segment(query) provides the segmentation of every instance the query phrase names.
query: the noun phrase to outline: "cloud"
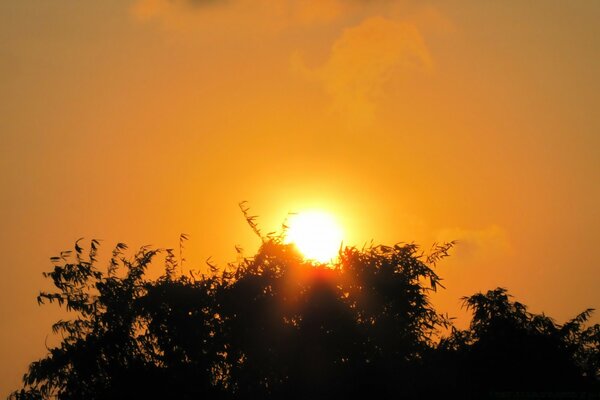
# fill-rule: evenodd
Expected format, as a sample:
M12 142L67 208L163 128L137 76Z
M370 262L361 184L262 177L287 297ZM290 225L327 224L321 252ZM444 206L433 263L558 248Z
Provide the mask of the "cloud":
M350 126L359 128L370 124L376 116L377 103L381 100L387 83L396 76L406 76L418 70L431 71L433 62L422 32L448 31L450 24L435 7L424 5L414 5L410 2L375 0L145 0L137 0L131 12L140 20L157 22L168 30L202 32L200 37L213 38L224 36L252 40L263 49L276 38L286 37L302 50L286 49L291 56L292 71L308 81L318 82L330 100L330 110ZM329 53L321 64L314 67L305 62L303 55L312 60L319 43L298 40L305 32L309 38L316 32L322 32L321 39L332 43Z
M351 118L350 122L360 124L370 122L374 117L376 100L380 95L385 84L394 73L414 69L432 69L432 59L423 38L415 25L407 22L400 22L379 16L366 18L359 25L345 29L333 45L328 59L322 66L312 69L305 66L301 57L297 53L292 60L293 69L308 78L319 81L331 98L334 111Z
M255 29L280 30L288 27L327 23L335 20L348 10L360 8L362 2L338 0L220 0L137 0L131 8L132 14L138 19L147 21L154 20L162 24L166 29L187 30L212 26L216 23L222 26L230 26L232 22L238 27L242 25L250 26Z
M512 247L510 242L508 233L504 229L497 225L491 225L482 229L449 228L441 230L437 233L436 240L439 242L445 242L453 240L457 240L458 243L455 249L458 257L470 259L475 258L498 256L509 254L512 252Z
M199 22L210 22L208 16L212 17L219 14L242 23L252 21L255 27L272 29L274 27L281 29L299 26L308 26L318 24L329 24L347 17L356 19L361 15L384 15L396 20L409 18L421 27L447 31L453 29L450 21L435 7L426 3L416 3L411 1L389 0L135 0L131 8L132 15L141 20L153 20L168 28L187 29L200 26Z
M337 19L343 12L347 6L341 0L323 0L319 1L309 0L298 0L289 2L292 19L295 23L300 24L326 23Z
M169 30L188 30L209 25L212 18L221 16L226 7L223 7L228 1L216 0L138 0L131 6L131 14L137 19L141 21L156 21L165 28Z

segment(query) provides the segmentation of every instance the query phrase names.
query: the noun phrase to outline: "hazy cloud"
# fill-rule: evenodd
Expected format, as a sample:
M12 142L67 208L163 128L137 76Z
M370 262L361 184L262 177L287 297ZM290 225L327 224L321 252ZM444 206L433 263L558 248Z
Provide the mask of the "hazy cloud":
M136 0L131 7L132 15L141 20L152 20L170 29L188 29L208 27L224 22L235 23L229 27L236 27L240 24L259 29L277 29L318 24L328 24L345 18L356 21L357 17L382 15L395 20L411 20L421 29L446 32L454 30L454 24L440 12L438 8L426 3L417 3L404 1L374 0L206 0Z
M334 111L349 117L352 123L367 123L374 117L376 99L380 96L383 86L393 74L401 70L405 71L416 68L430 69L432 65L431 56L417 27L413 24L377 16L365 19L359 25L345 29L333 45L328 60L321 66L313 69L306 67L298 53L292 59L293 68L306 77L320 81L331 98Z
M157 20L164 26L171 29L188 29L196 27L211 26L215 22L219 23L226 22L245 25L251 25L257 29L281 29L286 27L331 22L347 11L361 7L361 1L327 0L287 0L283 1L263 0L137 0L132 7L132 12L135 17L144 20Z
M432 58L423 38L423 33L446 32L452 29L451 23L433 6L417 5L399 1L319 0L137 0L132 9L134 15L141 20L156 21L168 29L182 31L199 31L207 33L206 37L211 37L215 34L260 37L260 42L281 36L286 29L327 26L332 35L325 40L332 41L330 52L321 63L306 62L303 57L313 60L315 46L301 45L301 49L290 47L292 68L297 75L309 81L318 82L329 98L332 112L339 115L349 126L358 127L369 125L375 118L377 101L381 99L387 82L394 76L408 76L416 70L432 70Z
M497 225L491 225L482 229L474 229L452 228L444 229L439 231L436 238L437 242L443 242L453 240L457 240L458 244L455 249L457 256L465 258L479 258L483 256L495 256L509 254L512 252L512 247L510 242L508 233L504 229Z

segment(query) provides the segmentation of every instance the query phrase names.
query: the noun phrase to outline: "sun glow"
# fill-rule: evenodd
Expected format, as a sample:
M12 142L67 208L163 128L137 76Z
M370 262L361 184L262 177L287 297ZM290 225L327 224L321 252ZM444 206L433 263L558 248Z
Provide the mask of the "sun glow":
M289 227L286 234L286 242L295 244L298 249L307 259L323 263L329 262L337 256L343 237L341 229L332 216L326 213L317 211L312 211L308 212L303 212L293 215L288 222Z

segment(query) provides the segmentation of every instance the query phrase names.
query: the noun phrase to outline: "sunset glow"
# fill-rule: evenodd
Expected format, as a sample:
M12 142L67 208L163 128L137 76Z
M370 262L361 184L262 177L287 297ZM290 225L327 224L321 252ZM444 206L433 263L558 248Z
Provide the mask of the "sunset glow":
M289 243L294 243L303 255L308 259L323 263L331 261L337 254L341 244L343 235L341 229L331 215L323 212L312 211L314 212L305 212L294 215L289 222L289 228L286 235L286 241Z
M70 249L77 238L103 240L98 266L106 269L117 242L129 245L122 257L134 258L137 248L148 244L173 251L178 261L177 276L212 274L207 258L223 272L232 261L257 254L269 233L278 234L289 210L287 238L308 261L308 276L337 273L325 263L337 260L340 244L359 250L372 246L415 243L427 258L433 243L458 242L436 270L447 288L430 294L438 312L452 316L458 329L468 329L472 317L459 298L503 286L534 311L566 322L584 308L600 308L600 267L594 252L600 237L600 0L544 1L234 0L0 1L0 221L0 251L4 258L0 294L0 400L21 385L25 368L61 339L49 329L56 320L73 318L58 307L40 308L33 296L51 284L43 275L55 267L48 259ZM164 271L161 252L147 272L156 278ZM244 200L249 211L244 215L238 206ZM591 319L600 322L600 310Z

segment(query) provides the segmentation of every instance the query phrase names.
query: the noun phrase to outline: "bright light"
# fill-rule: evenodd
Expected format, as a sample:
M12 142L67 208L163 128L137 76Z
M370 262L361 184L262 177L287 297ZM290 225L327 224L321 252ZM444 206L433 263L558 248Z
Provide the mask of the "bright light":
M301 253L308 259L323 263L329 262L337 256L342 240L342 231L331 215L321 212L312 211L308 212L302 212L291 217L288 223L289 227L287 231L286 238L286 243L294 243Z

